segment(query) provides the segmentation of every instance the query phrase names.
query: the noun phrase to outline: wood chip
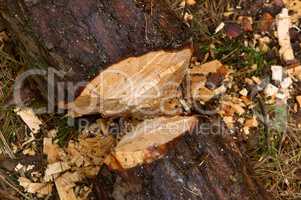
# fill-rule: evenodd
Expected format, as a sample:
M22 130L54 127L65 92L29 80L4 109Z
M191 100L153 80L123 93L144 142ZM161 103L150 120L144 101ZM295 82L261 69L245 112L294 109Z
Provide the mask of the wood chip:
M55 163L49 164L48 163L47 168L45 172L45 176L47 177L51 177L50 176L59 174L68 170L71 168L69 164L67 163L69 162L57 162Z
M244 126L250 128L257 127L258 126L258 122L255 116L253 118L249 119L246 120Z
M28 179L24 177L19 177L18 182L19 180L19 183L25 190L26 191L33 194L37 194L43 196L45 196L51 193L52 191L52 184L50 183L34 183L32 182Z
M223 22L221 23L217 26L215 30L215 34L216 34L222 30L225 26L225 23Z
M49 164L51 164L60 161L62 152L62 150L57 144L53 144L52 139L53 138L44 138L43 145L43 152L46 156L47 154L47 160Z
M73 187L75 186L74 182L70 181L70 175L69 173L65 173L65 174L60 176L55 179L55 183L60 200L77 200L76 196L74 192Z
M223 117L223 120L229 129L232 129L234 126L234 120L232 116L227 116Z
M71 158L71 163L75 163L74 164L79 167L82 166L87 166L91 165L96 166L101 166L103 163L104 159L110 152L114 144L114 140L112 136L100 137L102 136L97 136L90 138L91 137L80 136L79 141L78 143L71 142L68 146L67 151Z
M185 3L190 6L193 5L197 4L196 3L196 0L185 0Z
M287 62L287 61L291 61L295 59L294 53L291 45L289 31L291 24L290 18L288 14L288 9L284 8L283 8L280 14L278 14L276 20L277 26L277 30L278 40L280 47L279 53L283 60Z
M190 69L189 70L188 75L189 85L188 90L189 94L187 94L188 98L190 98L191 102L200 102L204 104L210 100L215 96L216 96L225 92L227 88L222 84L224 79L229 75L230 71L229 69L217 60L215 60L201 65L195 66L194 66ZM215 86L210 89L208 88L208 84L210 81L210 85ZM218 88L215 87L218 86Z
M254 128L258 126L258 122L255 116L252 116L254 117L250 119L246 119L243 129L245 134L248 135L249 135L250 131L250 128Z
M34 134L38 133L42 124L42 122L37 116L34 112L32 108L24 107L26 108L21 108L17 107L14 111L15 111L17 115L21 117L21 118L26 124Z
M191 49L183 49L183 50L171 52L163 51L150 52L139 57L132 57L124 60L109 67L98 75L95 79L90 82L75 101L69 105L69 116L78 117L86 114L101 113L106 117L120 115L127 113L137 113L142 112L145 110L159 110L164 113L166 108L160 109L161 103L162 98L170 97L175 97L180 95L178 89L183 79L190 62L192 53Z
M252 80L258 85L260 85L262 81L261 79L255 76L252 76Z
M248 90L245 88L244 88L238 93L241 94L243 96L247 96L248 94Z
M223 105L227 105L233 108L235 113L238 113L236 114L241 115L245 113L245 110L244 109L240 104L231 102L232 101L223 101L222 103Z
M272 76L272 80L279 81L279 82L282 81L283 77L283 68L282 66L274 65L272 67L271 65Z
M154 160L163 156L162 150L164 150L164 146L175 139L187 132L191 131L196 126L197 122L197 118L193 116L189 117L176 116L174 117L161 117L145 121L137 125L133 131L124 136L121 140L117 145L112 154L113 158L106 159L106 164L113 168L119 165L119 170L131 168L142 164L151 162Z

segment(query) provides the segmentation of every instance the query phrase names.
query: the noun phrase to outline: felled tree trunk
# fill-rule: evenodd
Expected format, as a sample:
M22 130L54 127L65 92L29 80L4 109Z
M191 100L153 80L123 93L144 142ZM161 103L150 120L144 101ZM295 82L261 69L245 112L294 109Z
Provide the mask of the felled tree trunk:
M119 174L116 179L113 189L105 191L105 181L101 182L97 187L103 188L102 198L106 199L112 197L117 200L172 200L184 200L189 199L194 200L198 199L207 200L255 200L272 199L251 176L244 157L233 139L219 121L209 122L200 129L192 134L188 134L181 138L178 142L171 144L170 151L165 157L149 165L141 166ZM208 129L209 125L216 128ZM107 176L101 179L106 180ZM200 127L203 126L201 121Z
M160 0L61 0L50 1L44 0L0 0L0 10L10 32L22 48L27 66L36 69L47 69L51 67L66 73L61 78L62 80L76 82L91 80L104 68L127 57L139 55L156 49L175 48L183 45L190 35L184 26L169 9L165 2ZM268 199L265 193L250 176L246 165L233 141L216 136L196 134L183 137L172 149L168 156L150 165L137 168L119 174L113 193L114 199L211 199ZM47 75L34 77L41 91L47 91L47 84L43 84Z

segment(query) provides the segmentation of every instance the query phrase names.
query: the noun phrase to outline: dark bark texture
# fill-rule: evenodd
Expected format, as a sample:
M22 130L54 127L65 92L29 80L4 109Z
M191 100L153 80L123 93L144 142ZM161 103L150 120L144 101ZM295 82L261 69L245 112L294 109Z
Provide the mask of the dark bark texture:
M141 0L139 1L131 0L55 0L0 0L1 15L7 23L8 29L18 41L24 49L23 53L29 66L35 68L46 68L50 66L68 73L66 75L65 80L79 81L88 80L94 77L106 66L126 57L140 55L148 51L157 49L178 47L189 38L189 34L185 26L171 11L165 1L155 0Z
M245 159L233 138L226 132L221 123L215 122L209 123L218 129L214 130L196 131L192 134L186 135L170 147L170 151L164 158L153 163L132 169L117 176L114 186L110 191L108 190L105 199L128 200L185 200L189 199L194 200L200 199L205 200L256 200L273 199L261 187L252 176ZM104 180L97 186L106 188ZM101 178L106 181L108 176L107 174Z

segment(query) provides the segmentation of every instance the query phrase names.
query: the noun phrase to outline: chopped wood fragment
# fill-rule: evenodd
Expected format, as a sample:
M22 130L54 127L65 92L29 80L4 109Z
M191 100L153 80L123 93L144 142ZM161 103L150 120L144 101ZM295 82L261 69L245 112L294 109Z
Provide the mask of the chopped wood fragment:
M247 96L248 94L248 90L245 88L243 88L239 93L243 96Z
M249 128L256 127L258 126L258 122L255 116L253 118L249 119L248 118L245 122L245 125L244 126Z
M189 22L193 20L193 15L186 12L184 15L184 18L185 22Z
M68 170L71 168L69 164L66 162L55 162L57 163L48 164L47 168L45 172L45 176L48 177L52 176L53 175L59 174Z
M24 177L19 177L18 182L19 180L19 183L25 190L26 191L30 193L37 194L43 196L45 196L51 193L52 191L52 184L50 183L34 183L32 182L28 179Z
M201 65L195 66L189 70L188 75L189 85L188 92L189 92L188 96L190 100L194 102L198 101L203 104L207 102L213 98L213 97L218 95L224 93L227 89L223 84L224 79L229 75L230 71L229 69L217 60L215 60Z
M82 166L87 166L91 165L96 166L101 166L103 163L104 159L110 152L114 144L114 140L112 136L101 137L101 136L90 137L80 136L79 141L78 143L70 142L68 146L67 151L71 158L71 163L73 163L78 167Z
M43 145L43 152L46 156L47 154L47 160L49 164L51 164L59 161L61 157L62 151L62 149L57 145L59 144L53 144L52 139L53 138L44 138Z
M139 57L131 57L109 67L98 75L95 79L90 82L75 101L69 105L69 115L76 117L93 113L100 113L106 116L112 116L132 113L140 113L146 110L158 110L160 107L162 98L170 97L170 99L178 97L180 94L178 89L183 79L190 62L192 53L191 49L183 49L183 50L171 52L161 51L151 52ZM169 107L160 109L160 112L164 113L169 111Z
M252 81L253 81L258 85L260 85L262 81L261 79L255 76L252 76Z
M291 45L289 31L291 24L290 18L288 14L288 9L284 8L283 8L280 14L277 15L276 24L277 22L277 30L278 40L280 47L279 53L283 60L287 62L287 61L291 61L295 59L295 58L292 46Z
M21 152L25 155L33 156L37 154L36 153L34 149L32 148L27 148L25 149Z
M107 158L105 162L108 165L113 168L117 166L118 170L131 168L144 163L148 163L154 160L163 156L164 148L165 145L182 135L186 132L191 131L196 126L197 122L197 118L193 116L189 117L176 116L171 118L167 117L161 117L149 120L146 120L136 126L133 131L124 136L121 140L117 145L112 154L112 158Z
M223 117L223 120L229 129L232 129L234 126L234 120L232 116L227 116Z
M225 23L223 22L221 23L217 26L215 30L215 34L216 34L222 30L225 26Z
M20 163L18 163L15 168L15 171L19 171L24 168L24 167L25 166Z
M254 118L248 119L246 120L244 125L243 129L246 135L248 135L250 132L250 128L254 128L258 126L258 122L255 116L252 117Z
M227 105L233 108L235 113L238 113L236 114L241 115L245 113L245 111L243 107L239 104L234 103L230 101L223 101L222 104Z
M61 200L77 200L76 196L74 192L73 188L75 185L74 183L70 181L69 174L65 173L65 174L60 176L55 179L55 183L60 199Z
M185 0L186 4L190 6L193 5L197 4L196 3L196 0Z
M272 75L272 80L279 81L279 82L282 81L283 77L283 68L282 66L274 65L272 67L271 65Z
M15 113L21 117L21 118L26 124L34 134L38 133L40 129L41 124L42 126L42 121L37 117L32 108L24 107L26 108L20 108L18 107L13 111L17 112Z

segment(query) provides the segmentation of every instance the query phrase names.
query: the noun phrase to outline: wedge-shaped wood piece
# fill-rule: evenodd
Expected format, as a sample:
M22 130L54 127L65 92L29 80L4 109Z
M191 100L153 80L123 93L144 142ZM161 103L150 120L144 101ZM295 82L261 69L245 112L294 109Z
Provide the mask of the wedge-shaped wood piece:
M131 168L142 164L151 162L163 156L166 145L167 144L185 133L191 131L195 127L197 123L197 118L194 116L188 117L178 116L173 117L161 117L145 121L137 125L132 131L122 138L109 158L104 162L114 169L120 170L125 169Z
M183 79L190 62L192 53L191 49L186 48L178 51L157 51L148 53L139 57L131 57L109 67L105 70L87 85L80 95L73 103L69 104L69 115L76 117L93 113L101 113L106 117L132 113L142 113L148 115L168 114L173 115L177 114L178 110L167 104L172 100L181 95L178 89Z

